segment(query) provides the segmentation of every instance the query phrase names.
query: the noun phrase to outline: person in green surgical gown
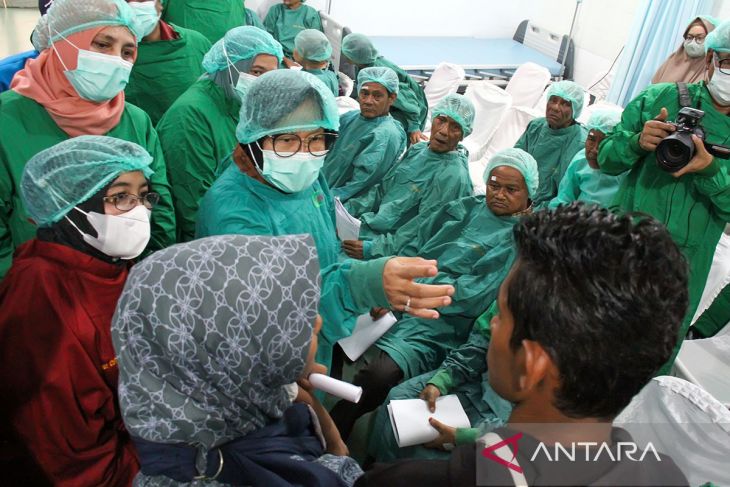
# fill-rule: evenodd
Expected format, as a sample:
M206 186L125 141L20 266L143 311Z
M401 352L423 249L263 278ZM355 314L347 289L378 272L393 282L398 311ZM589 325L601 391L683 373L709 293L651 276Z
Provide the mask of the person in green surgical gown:
M296 63L293 59L293 52L295 48L295 37L302 31L306 29L313 29L324 32L319 13L313 8L304 4L304 0L283 0L282 3L271 6L264 20L264 25L267 31L276 39L281 43L284 51L284 64L288 67L293 67Z
M342 52L345 58L360 69L367 67L387 67L395 71L398 76L400 85L398 98L391 108L391 113L398 121L402 123L408 135L409 145L413 145L426 138L422 134L428 114L428 103L423 88L410 76L402 69L390 61L381 56L368 38L362 34L354 33L346 36L343 41Z
M165 156L175 163L169 166L168 171L178 222L178 241L188 241L194 238L196 217L199 201L214 182L218 165L236 146L235 130L241 105L239 89L252 78L273 69L277 69L282 58L281 45L266 32L254 27L245 26L232 29L224 38L217 42L205 56L203 66L207 74L192 85L170 108L160 121L157 127Z
M389 108L397 98L399 85L396 73L388 68L373 68L362 69L358 75L358 94L360 109L347 112L340 117L340 130L338 139L333 148L326 156L323 171L334 196L339 198L343 203L363 195L380 181L405 150L406 138L402 125L389 114Z
M167 22L186 28L194 30L204 35L211 43L215 43L223 37L230 29L241 26L251 26L263 28L261 22L256 14L249 9L245 8L245 0L163 0L162 18Z
M334 96L339 96L339 82L337 74L329 68L332 51L332 47L326 36L318 30L312 29L306 29L299 32L295 38L295 48L293 52L293 57L296 62L302 66L303 71L307 72L315 76L327 86L332 92Z
M319 308L324 321L317 351L317 362L329 366L333 347L338 340L351 334L357 316L376 306L387 306L425 318L435 318L439 314L429 308L449 305L453 286L417 284L411 279L436 275L435 262L414 258L386 258L365 262L342 258L335 230L333 198L320 171L324 157L339 126L339 118L335 98L326 86L311 74L289 70L277 70L265 74L250 84L246 92L236 133L239 144L223 172L201 202L197 225L197 237L231 234L266 235L310 234L314 239L322 275L322 295ZM265 272L276 272L276 259L286 259L287 248L272 249L272 267ZM253 300L257 291L252 289Z
M520 216L531 211L531 199L536 193L539 182L537 165L533 157L520 149L509 148L495 154L485 170L486 195L469 196L446 205L423 222L418 235L413 238L415 248L412 254L439 261L440 273L426 282L454 285L456 290L451 305L440 309L441 317L431 322L409 317L402 318L374 344L378 354L355 374L353 383L363 388L362 399L356 404L340 401L330 412L343 438L347 439L356 420L362 415L378 407L400 380L412 378L437 368L453 349L466 342L474 320L485 311L496 298L499 287L509 270L516 255L512 231Z
M139 9L146 26L145 35L138 46L138 56L130 76L130 80L125 90L126 100L146 111L155 125L165 112L182 93L199 78L203 72L202 63L203 57L211 47L210 41L199 32L174 25L159 19L161 8L160 0L150 1L127 0L131 7Z
M557 194L560 183L571 161L577 152L584 147L587 130L575 120L580 116L584 102L584 90L573 81L560 81L551 85L547 93L548 97L545 117L532 120L514 147L524 150L536 158L540 174L540 188L533 202L537 208L547 205Z
M613 109L597 109L591 115L585 126L589 131L585 143L585 148L577 153L571 162L559 186L558 194L547 206L552 209L562 204L568 204L574 201L582 201L608 207L616 193L623 179L622 175L614 176L602 173L597 161L599 145L611 131L620 120L621 111Z

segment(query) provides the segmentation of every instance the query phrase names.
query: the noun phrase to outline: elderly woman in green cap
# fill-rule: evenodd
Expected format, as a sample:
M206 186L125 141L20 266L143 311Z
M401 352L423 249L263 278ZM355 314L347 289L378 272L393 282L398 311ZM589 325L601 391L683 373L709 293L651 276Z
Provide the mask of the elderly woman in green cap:
M347 112L340 117L340 130L338 139L332 150L326 156L323 170L333 194L343 202L363 195L374 186L379 183L405 150L406 136L402 125L389 114L389 109L397 98L399 86L396 73L389 68L372 67L361 70L358 74L358 97L360 109Z
M215 180L217 166L236 146L235 130L241 105L242 92L246 83L264 73L278 68L283 56L280 44L268 33L256 27L245 26L232 29L208 51L203 60L203 67L207 74L202 77L177 99L160 121L157 127L165 157L173 161L168 170L178 224L177 241L188 241L194 239L196 218L199 202Z
M150 185L152 156L137 144L106 136L78 136L40 152L26 164L21 181L21 196L28 213L38 226L37 236L17 249L12 267L0 286L0 394L3 398L3 417L22 445L12 448L14 452L28 451L53 485L129 485L138 468L136 454L123 425L117 401L117 361L111 338L111 319L128 275L129 262L141 254L150 238L150 212L160 198ZM5 471L6 477L13 478L13 472Z
M429 218L446 204L474 193L468 170L467 152L460 146L460 142L471 133L475 110L472 102L462 95L450 94L440 101L434 109L430 141L411 146L400 161L386 174L382 182L360 197L351 199L344 205L351 214L362 221L359 241L347 241L343 243L345 252L353 258L371 258L376 256L391 255L395 245L396 234L406 227L414 232Z
M500 284L507 274L515 257L512 229L522 215L531 210L531 201L537 191L539 180L537 164L533 157L519 149L509 148L494 154L485 171L486 195L469 196L448 204L423 221L417 234L409 236L398 251L404 255L414 255L436 260L439 264L439 274L422 282L434 284L451 284L456 289L450 305L439 309L440 317L436 320L428 322L416 318L404 317L375 343L378 355L355 375L353 382L364 388L360 403L354 404L341 401L330 412L342 436L346 440L357 418L379 406L385 399L391 389L403 379L410 379L437 368L453 349L466 341L475 319L486 310L496 298Z
M396 72L400 84L398 97L391 109L391 113L398 121L402 123L408 135L409 144L413 145L425 138L422 134L428 112L428 103L423 88L402 69L395 64L381 56L368 37L358 33L346 35L342 44L342 53L345 58L360 69L367 67L387 67Z

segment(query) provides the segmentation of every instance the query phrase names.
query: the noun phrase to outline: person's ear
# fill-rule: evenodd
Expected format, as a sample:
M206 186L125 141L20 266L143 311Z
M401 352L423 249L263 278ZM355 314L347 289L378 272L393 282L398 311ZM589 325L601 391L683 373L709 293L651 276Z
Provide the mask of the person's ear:
M397 98L397 94L395 93L389 93L388 97L389 101L389 107L393 105Z
M522 340L520 354L521 358L520 371L516 386L520 393L526 395L530 395L543 381L547 376L552 368L552 361L549 355L545 350L537 341L527 340Z

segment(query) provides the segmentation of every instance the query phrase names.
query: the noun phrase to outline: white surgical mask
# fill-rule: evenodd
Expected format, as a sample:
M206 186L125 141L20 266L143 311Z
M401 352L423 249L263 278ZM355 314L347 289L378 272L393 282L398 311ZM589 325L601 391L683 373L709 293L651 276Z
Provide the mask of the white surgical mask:
M81 98L95 102L102 102L110 100L123 91L128 83L133 64L117 56L80 49L65 38L63 39L78 50L77 66L76 70L69 70L53 44L51 44L65 70L64 74L77 92Z
M239 77L236 85L234 88L237 98L242 102L244 98L249 85L258 78L253 75L247 73L239 72Z
M289 157L282 157L278 155L272 150L262 150L263 156L263 170L258 170L265 180L277 188L287 193L296 193L308 188L317 180L324 162L324 156L315 156L307 152L299 152ZM254 164L257 169L259 167Z
M730 74L722 73L716 65L715 67L713 75L707 86L709 91L716 102L723 106L730 106Z
M704 42L698 42L695 40L688 40L690 39L684 41L684 47L685 51L689 57L694 58L702 57L705 55L705 51Z
M79 232L86 243L108 256L125 260L130 260L140 255L144 250L151 237L150 216L152 212L143 205L138 205L136 208L119 215L110 215L93 212L86 212L75 206L75 209L86 215L87 220L96 231L98 236L94 237L82 231L67 216L66 218Z
M132 21L133 27L140 39L150 34L155 28L159 22L160 16L157 11L156 5L156 1L151 1L127 3L134 10L135 16L134 20Z

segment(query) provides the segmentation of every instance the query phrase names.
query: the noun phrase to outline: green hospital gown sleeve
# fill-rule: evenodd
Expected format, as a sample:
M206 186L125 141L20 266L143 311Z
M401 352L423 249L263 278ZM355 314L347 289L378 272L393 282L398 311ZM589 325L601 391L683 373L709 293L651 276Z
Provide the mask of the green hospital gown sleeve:
M176 221L170 185L168 181L166 163L157 133L150 122L146 149L153 158L151 167L155 173L149 178L153 191L160 194L160 199L152 212L152 233L148 249L152 251L163 249L176 243Z
M578 158L574 158L568 167L560 183L558 190L558 195L550 201L548 208L553 209L562 204L568 204L577 200L581 192L580 185L576 171Z

